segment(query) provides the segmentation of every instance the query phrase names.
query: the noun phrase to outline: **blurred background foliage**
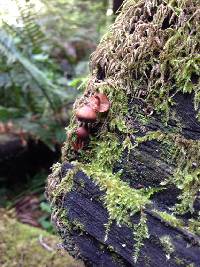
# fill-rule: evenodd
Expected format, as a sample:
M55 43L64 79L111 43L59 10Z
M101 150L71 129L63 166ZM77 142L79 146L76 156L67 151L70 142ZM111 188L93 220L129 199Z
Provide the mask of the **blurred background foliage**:
M12 1L2 1L1 16L0 45L0 120L3 122L11 120L15 127L22 129L27 133L35 137L40 139L53 149L55 142L62 143L65 138L62 125L66 124L69 117L69 112L71 104L78 93L77 88L83 80L84 81L88 71L88 57L95 48L98 41L104 29L107 21L105 16L108 5L108 1L82 1L69 0L49 1L45 0L29 1L16 0Z
M55 233L50 221L50 208L45 199L44 193L45 181L51 165L59 159L61 145L66 138L65 129L69 121L73 103L76 97L83 91L89 71L88 63L90 54L94 51L101 37L114 19L113 15L121 4L123 0L10 0L0 0L0 196L0 207L13 208L19 221L38 227L44 228L51 233Z

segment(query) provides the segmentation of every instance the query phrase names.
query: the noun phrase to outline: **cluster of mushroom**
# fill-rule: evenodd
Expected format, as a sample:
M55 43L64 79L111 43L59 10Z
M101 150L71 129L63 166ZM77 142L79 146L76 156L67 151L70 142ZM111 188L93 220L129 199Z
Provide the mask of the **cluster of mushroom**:
M102 93L95 93L94 95L89 98L87 104L84 105L78 108L76 112L76 117L79 122L81 122L82 125L76 129L75 136L76 134L76 139L72 144L74 150L77 151L83 148L85 142L88 138L90 133L88 123L93 123L97 121L98 113L104 113L108 111L110 107L110 103L106 95Z

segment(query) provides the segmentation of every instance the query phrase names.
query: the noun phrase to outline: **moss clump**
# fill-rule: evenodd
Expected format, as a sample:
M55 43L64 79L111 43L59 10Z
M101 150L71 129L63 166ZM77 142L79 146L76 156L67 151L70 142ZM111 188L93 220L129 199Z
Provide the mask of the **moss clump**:
M195 95L194 99L195 107L198 110L199 96L199 66L200 60L199 56L200 48L198 14L198 0L153 1L149 0L143 1L130 0L125 2L122 12L117 19L111 30L102 41L92 57L91 62L92 69L94 74L98 73L99 69L105 70L106 82L108 80L112 83L118 84L119 87L125 89L127 93L137 98L142 99L155 110L164 113L163 117L166 121L169 117L169 111L170 107L174 102L173 98L176 92L190 93L193 91Z
M26 225L18 222L14 217L13 213L7 211L1 208L0 213L0 230L1 234L0 243L0 265L3 267L15 267L19 266L30 267L42 267L46 266L59 267L75 267L82 266L84 265L80 262L73 260L66 252L58 250L57 245L59 243L59 239L43 230Z
M95 182L99 185L102 190L105 190L104 202L108 211L109 217L111 220L115 220L119 224L130 224L130 217L136 213L144 208L146 204L150 202L149 199L153 193L155 189L142 189L138 190L130 188L128 184L120 180L120 173L114 175L110 170L104 171L100 165L96 165L92 164L92 165L83 166L82 169L89 177L93 178Z
M163 220L168 223L172 226L174 227L178 227L182 228L184 226L184 222L180 219L176 218L173 214L168 213L165 211L161 211L155 210L155 213L159 215L162 219Z
M84 231L84 227L85 229L84 225L77 220L73 220L72 224L74 225L73 229L76 230L76 229L79 230Z
M200 235L200 216L197 216L199 217L195 220L196 219L190 219L188 225L188 229L192 232L198 234L196 235Z
M173 175L166 180L160 184L164 186L171 183L181 190L181 194L179 196L179 203L175 204L174 211L179 214L183 214L189 211L189 212L193 213L194 209L193 207L199 191L200 185L200 149L200 142L196 140L187 139L176 133L167 133L159 131L150 131L152 132L147 132L144 136L136 138L135 147L139 146L139 144L149 141L155 140L163 144L167 144L171 146L170 152L169 154L171 162L175 163L176 167L174 171Z
M141 247L143 246L144 239L149 238L149 236L147 224L147 219L145 214L143 213L142 212L141 217L139 223L134 225L134 238L136 242L135 248L134 251L134 256L133 254L134 262L136 263L138 259Z
M194 213L194 203L197 198L200 187L200 150L199 152L200 145L200 141L194 140L186 139L179 135L170 137L174 141L175 153L173 156L173 158L176 163L176 168L173 174L167 181L161 184L165 185L169 183L173 183L178 188L181 190L181 194L179 196L179 203L175 204L174 211L179 214L183 214L187 212Z
M113 173L113 166L121 160L122 155L125 150L131 151L136 143L137 147L140 143L155 139L159 142L173 144L173 156L171 160L175 159L177 168L169 181L177 185L184 193L175 209L181 212L192 211L192 207L199 184L199 175L197 157L194 152L193 147L197 149L199 146L198 142L183 140L175 135L160 131L148 133L141 127L137 130L142 137L136 137L133 125L134 116L139 118L145 126L150 120L146 118L154 114L161 114L166 126L170 116L175 115L170 113L170 109L175 103L175 95L180 92L185 93L194 93L194 109L198 110L200 98L199 87L199 65L200 59L198 55L200 46L198 15L198 0L178 0L170 1L159 0L155 1L147 0L126 0L121 13L112 27L102 40L97 49L92 55L90 64L91 68L91 74L83 97L75 102L75 109L96 92L104 92L111 101L111 108L107 115L99 117L99 122L91 126L93 134L87 147L79 153L73 151L70 142L65 143L63 150L63 160L72 161L76 160L77 168L82 170L96 182L105 193L104 202L109 214L109 220L115 220L119 223L130 225L131 217L134 213L143 210L154 190L149 188L140 190L130 188L128 184L121 180L121 172ZM64 181L70 181L70 189L73 178L70 171L69 176L64 178L63 182L58 180L55 191L55 203L62 198L60 192L64 193L63 188ZM137 99L143 103L143 108L140 116L133 113L132 100ZM134 234L140 248L142 243L142 232L140 228ZM78 126L74 115L67 130L73 130ZM187 194L192 187L192 198ZM179 123L178 130L182 131ZM192 145L184 146L188 142ZM194 158L196 166L192 163Z
M69 170L66 176L60 181L59 186L55 187L53 193L53 197L52 202L56 201L56 199L60 198L66 194L68 192L70 192L73 186L73 178L77 171L77 169L74 165L74 168Z
M166 254L167 259L170 259L171 255L175 250L175 248L173 244L170 236L164 235L166 236L162 236L160 239L160 241Z

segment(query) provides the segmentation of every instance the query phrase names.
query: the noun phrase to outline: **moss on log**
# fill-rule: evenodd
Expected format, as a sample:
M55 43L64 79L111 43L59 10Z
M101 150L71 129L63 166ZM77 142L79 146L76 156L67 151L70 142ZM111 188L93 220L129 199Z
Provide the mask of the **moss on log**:
M74 106L75 110L87 102L89 98L97 92L106 93L111 103L109 112L98 117L97 122L89 124L90 139L82 150L74 151L70 137L64 145L62 162L54 165L52 175L48 177L47 195L52 205L53 213L52 217L63 239L67 250L84 259L88 266L200 266L200 222L199 218L200 204L199 200L200 180L200 149L199 97L200 49L199 26L200 8L199 2L194 0L176 0L172 1L156 0L130 0L125 2L121 13L110 30L104 37L96 50L91 57L91 73L83 97L77 100ZM79 124L74 115L68 128L68 136L72 136Z

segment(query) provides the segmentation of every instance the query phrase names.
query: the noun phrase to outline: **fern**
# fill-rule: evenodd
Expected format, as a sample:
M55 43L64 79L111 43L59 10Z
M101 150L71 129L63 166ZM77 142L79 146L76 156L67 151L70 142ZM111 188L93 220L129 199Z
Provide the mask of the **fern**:
M7 58L8 64L18 61L34 80L38 85L41 90L42 93L49 103L52 109L55 110L55 107L53 102L51 98L51 94L58 94L58 88L53 84L52 83L40 69L28 59L21 54L17 49L14 42L13 38L4 31L0 29L0 53L2 54Z
M16 62L16 54L17 54L15 46L13 44L13 40L6 35L6 33L2 30L0 30L0 53L4 55L7 59L7 63L10 64L14 62L15 60Z
M33 50L37 49L45 40L45 36L41 29L41 28L37 21L38 19L38 14L36 14L34 3L33 1L29 1L22 5L22 4L19 0L15 0L20 15L20 19L23 23L23 27L20 32L20 35L25 42L33 47Z

